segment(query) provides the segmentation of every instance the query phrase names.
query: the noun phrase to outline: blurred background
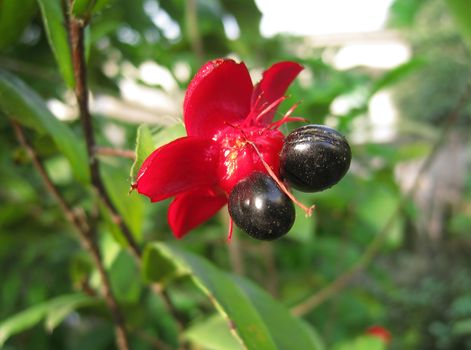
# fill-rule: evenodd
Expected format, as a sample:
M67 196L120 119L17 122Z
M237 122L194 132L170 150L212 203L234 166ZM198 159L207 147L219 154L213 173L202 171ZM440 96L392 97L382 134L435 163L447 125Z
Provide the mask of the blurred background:
M270 64L287 59L302 63L305 68L288 91L289 97L278 110L281 117L295 102L301 102L295 113L312 123L329 125L347 136L354 154L349 174L335 187L319 194L295 194L305 203L317 205L313 218L306 219L299 211L294 228L285 238L271 243L257 242L236 230L232 244L225 243L227 216L219 215L177 244L204 257L220 268L251 279L315 328L326 349L353 349L352 341L372 325L380 325L392 334L388 349L471 349L471 183L470 168L471 84L471 5L460 6L460 1L428 0L288 0L214 0L112 0L93 16L86 38L91 105L99 145L122 150L125 157L102 155L102 161L108 169L106 180L107 188L135 220L133 228L141 241L174 241L166 220L167 202L152 204L135 194L128 196L132 158L138 125L146 123L158 145L181 135L182 102L188 82L204 62L219 57L229 57L246 62L255 83ZM0 276L0 321L55 296L96 286L97 275L53 199L48 194L14 136L9 122L0 110ZM44 98L51 112L81 134L75 97L63 82L49 45L36 0L24 0L14 17L6 2L0 1L0 67L21 78ZM134 326L173 342L176 331L172 321L148 314L158 307L143 286L130 256L115 242L112 224L103 223L100 229L100 243L118 299ZM91 307L72 313L52 332L31 321L5 343L4 349L113 349L113 328L100 311ZM28 133L54 182L74 207L93 210L92 198L75 182L69 164L47 135ZM168 287L183 324L188 327L214 312L206 298L185 280ZM338 277L350 271L355 269L348 283L325 290ZM143 337L136 349L156 348ZM193 349L211 349L208 345L189 340ZM283 133L300 125L284 126Z

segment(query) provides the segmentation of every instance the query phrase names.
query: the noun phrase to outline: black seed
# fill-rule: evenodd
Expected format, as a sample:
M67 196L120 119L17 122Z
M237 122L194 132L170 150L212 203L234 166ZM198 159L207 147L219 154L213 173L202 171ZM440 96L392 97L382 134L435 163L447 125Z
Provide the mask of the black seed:
M229 212L235 224L254 238L262 240L274 240L284 235L289 231L293 224L295 219L295 211L293 203L287 195L281 191L275 182L268 174L257 172L240 181L233 189L230 194L228 204Z
M294 130L288 135L285 140L281 155L280 171L283 178L287 180L292 187L305 192L315 192L324 190L336 184L345 175L349 168L351 159L351 149L346 139L339 133L335 130L321 125L307 125Z

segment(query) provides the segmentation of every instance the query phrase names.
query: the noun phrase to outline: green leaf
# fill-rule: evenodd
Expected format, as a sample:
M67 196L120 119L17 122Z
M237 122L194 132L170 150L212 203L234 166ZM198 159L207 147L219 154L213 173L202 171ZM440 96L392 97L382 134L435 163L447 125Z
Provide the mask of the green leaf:
M186 339L198 346L210 350L241 350L244 348L231 333L228 326L227 321L222 318L218 313L201 322L199 322L194 326L185 331L184 335Z
M143 260L143 268L146 278L152 281L165 282L177 275L189 275L195 284L206 294L215 305L218 311L233 325L233 329L246 348L262 350L269 349L277 349L266 326L263 322L260 315L254 307L247 295L236 285L231 277L218 269L202 258L183 251L171 245L160 243L149 244L146 249Z
M171 126L167 126L160 129L154 136L149 127L144 124L139 126L137 133L135 150L136 156L135 161L131 169L131 178L135 178L144 160L156 149L178 138L185 136L185 129L183 124L179 123Z
M233 325L233 329L242 341L244 346L249 349L260 349L273 348L287 350L291 349L320 350L324 349L322 342L315 332L299 319L295 317L282 305L254 284L240 277L234 276L220 270L202 258L181 250L169 244L155 243L148 246L145 252L143 262L144 274L150 280L165 283L178 276L188 275L201 290L208 295L218 310L226 319L225 324ZM205 327L199 332L204 334ZM291 336L296 333L296 337Z
M343 343L341 345L334 348L336 350L386 350L386 346L384 341L378 337L372 336L363 336L355 339L355 340Z
M109 273L110 277L111 287L114 292L118 302L129 303L136 303L138 302L141 290L140 285L141 280L138 269L135 264L135 260L125 251L122 250L114 260Z
M152 152L155 148L151 132L148 126L144 124L139 126L137 131L135 153L136 155L135 160L131 168L130 176L134 179L138 172L140 167L144 161Z
M130 187L130 181L125 167L119 166L112 166L102 162L101 171L107 192L110 196L113 203L118 211L122 216L125 222L129 227L134 236L139 239L142 233L142 226L144 218L144 212L145 206L143 197L134 192L129 193Z
M50 135L59 150L69 161L76 179L84 183L88 183L89 179L89 170L85 147L82 141L76 137L74 133L62 122L57 119L49 110L43 100L32 90L20 80L11 74L4 71L0 70L0 107L7 116L15 120L21 124L32 128L41 133L46 133Z
M89 18L96 3L96 0L74 0L72 7L72 13L75 17L82 18Z
M426 2L426 0L416 0L412 1L408 0L395 0L391 6L389 12L389 24L394 27L405 27L412 26L417 15L422 7Z
M382 89L389 87L393 85L410 74L416 71L425 65L426 61L420 58L415 58L410 61L403 64L391 70L386 73L380 78L374 82L370 94L370 96L374 95L377 92Z
M78 308L94 304L98 302L98 300L82 294L71 294L61 296L31 307L5 320L0 323L0 347L12 336L28 329L34 326L42 320L44 319L46 327L50 332L65 319L70 313Z
M454 19L463 39L467 46L471 52L471 2L468 0L447 0L446 2L451 14Z
M186 131L184 126L181 122L173 125L164 127L158 131L158 133L153 137L154 141L154 148L158 148L168 143L186 135Z
M102 11L108 4L114 1L115 0L96 0L95 7L94 5L93 12L96 13Z
M21 1L15 0L4 0L0 2L0 50L14 43L20 36L26 27L31 21L36 11L36 4L35 0L25 0Z
M235 283L242 288L262 317L272 336L279 350L280 349L310 349L321 350L326 349L322 341L317 333L307 324L300 319L293 316L288 309L276 301L273 297L250 281L239 276L233 276ZM296 333L296 337L292 336Z
M74 73L68 36L66 28L66 20L64 16L64 11L61 6L62 1L54 0L37 0L39 4L50 47L55 57L64 80L69 88L73 88L75 85Z
M453 324L452 332L456 335L463 336L471 335L471 318L467 318L469 319L460 320Z

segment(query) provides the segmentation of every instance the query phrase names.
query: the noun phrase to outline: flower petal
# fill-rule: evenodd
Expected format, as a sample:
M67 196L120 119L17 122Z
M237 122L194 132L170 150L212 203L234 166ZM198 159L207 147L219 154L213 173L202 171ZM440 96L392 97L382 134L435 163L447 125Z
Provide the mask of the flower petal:
M286 61L284 62L280 62L273 65L263 73L263 76L261 80L255 87L252 95L251 108L251 115L256 118L266 107L283 97L288 87L291 83L301 71L304 67L299 64L294 62ZM271 111L263 115L258 121L263 124L267 124L271 122L276 111L274 107Z
M210 188L204 188L182 194L176 197L169 207L168 214L168 222L176 238L181 238L191 230L209 219L227 203L227 198L225 194L218 194Z
M234 122L244 119L248 114L250 107L250 101L253 87L249 73L244 63L237 63L229 59L218 59L205 64L196 75L191 82L186 93L184 104L184 120L188 136L200 136L212 138L219 130Z
M133 187L137 188L138 192L147 196L154 202L168 198L177 194L203 186L209 186L217 183L217 167L219 155L218 146L212 140L195 137L183 137L161 147L156 150L145 160L140 169L137 176L137 184Z

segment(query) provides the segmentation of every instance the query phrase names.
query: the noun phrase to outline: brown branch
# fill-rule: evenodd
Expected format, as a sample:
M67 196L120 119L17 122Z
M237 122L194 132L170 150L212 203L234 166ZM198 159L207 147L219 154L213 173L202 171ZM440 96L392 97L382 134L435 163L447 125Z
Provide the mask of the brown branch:
M102 282L102 290L105 301L112 315L114 321L118 347L121 350L129 350L129 344L126 331L124 318L112 291L110 281L101 258L101 254L95 241L93 232L91 232L88 225L84 225L80 217L74 213L53 183L46 171L41 161L35 151L28 142L20 125L15 122L12 122L13 129L20 144L27 152L34 166L41 177L48 191L57 202L67 219L73 226L79 234L80 241L82 245L88 252L91 256L98 271Z
M97 155L110 156L114 156L123 158L127 158L133 160L135 159L135 152L131 150L127 150L119 149L108 147L97 147L99 146L95 147L95 152Z
M94 138L92 119L89 107L85 57L84 54L84 32L85 22L70 16L68 19L68 24L75 79L75 93L79 110L80 118L86 143L92 185L96 192L107 208L112 216L113 221L118 225L128 243L131 252L140 266L142 262L142 252L139 246L128 227L112 202L106 190L100 175L100 166L97 156L99 152ZM153 284L150 288L161 297L168 311L178 320L176 316L178 314L170 300L159 284ZM72 0L69 0L69 9L72 4Z
M141 255L141 250L133 236L129 228L124 222L122 217L118 212L106 190L100 175L100 170L96 150L96 146L91 115L89 109L88 92L86 72L86 66L84 54L84 22L71 16L69 19L69 32L71 43L72 57L75 79L75 93L79 109L81 122L86 143L92 185L111 214L113 220L120 228L130 247L131 251L138 261ZM72 5L72 1L70 1L70 6Z
M445 124L439 137L428 156L419 169L411 187L401 198L398 203L395 210L381 230L375 236L363 254L357 262L341 275L328 285L313 295L291 309L291 312L296 315L304 315L344 289L353 279L356 275L362 271L373 261L388 235L397 218L404 209L408 201L414 194L417 189L421 177L429 168L435 159L441 147L446 140L453 126L459 118L459 115L469 102L471 98L471 84L469 84L453 109L448 115L444 123Z

